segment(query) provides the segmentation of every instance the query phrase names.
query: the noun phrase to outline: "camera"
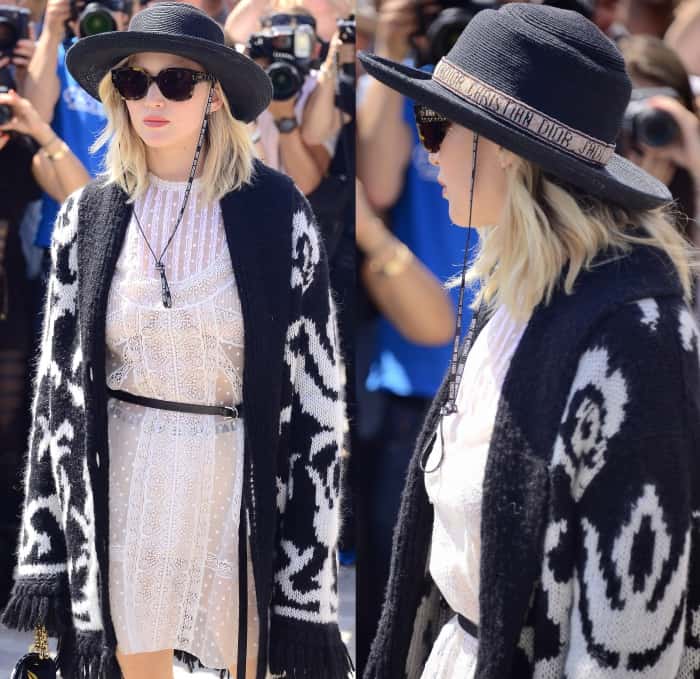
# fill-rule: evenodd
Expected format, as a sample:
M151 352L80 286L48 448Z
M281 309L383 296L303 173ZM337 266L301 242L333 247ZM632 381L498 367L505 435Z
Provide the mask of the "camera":
M5 104L0 104L0 125L3 125L10 121L13 117L12 109L9 105ZM0 85L0 94L4 94L9 91L6 86Z
M439 0L428 5L420 1L416 4L418 28L413 37L425 36L428 41L428 50L427 54L415 45L417 54L417 66L422 66L426 64L436 64L452 47L466 26L476 13L483 9L498 8L499 4L498 0Z
M678 93L670 87L648 87L646 88L633 88L630 100L623 117L622 132L623 137L627 143L637 147L640 143L648 146L657 147L665 146L671 143L678 137L680 132L677 122L669 113L653 107L648 104L648 100L652 97L661 95L679 99Z
M346 19L339 19L336 24L339 34L339 38L343 44L355 44L356 40L356 23L354 14L350 14Z
M25 39L29 37L29 33L30 11L25 8L21 8L13 6L0 5L0 58L12 56L15 46L20 39Z
M71 14L71 21L79 21L79 36L83 37L117 30L117 24L111 12L123 12L130 15L132 12L133 0L102 0L102 2L90 2L86 4L83 0L71 0L70 4Z
M273 100L288 100L300 92L305 77L313 69L319 67L319 62L315 55L317 40L315 29L315 21L310 17L299 15L275 15L263 19L263 31L252 34L249 40L249 56L254 59L265 59L271 62L265 69L271 80L273 87Z

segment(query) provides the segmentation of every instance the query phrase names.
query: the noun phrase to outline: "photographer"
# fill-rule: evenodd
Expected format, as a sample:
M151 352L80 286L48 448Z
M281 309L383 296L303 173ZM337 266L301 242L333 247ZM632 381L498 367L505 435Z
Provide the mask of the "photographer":
M273 99L268 108L257 119L266 164L289 175L304 194L310 194L318 187L328 169L335 146L335 139L327 139L321 144L306 145L302 137L300 127L302 123L307 100L316 86L316 76L312 69L321 47L315 32L316 20L301 6L263 18L261 31L252 35L250 39L250 56L268 72L273 82Z
M101 104L89 97L68 72L65 65L65 52L82 35L115 29L124 30L127 26L131 9L130 3L120 0L109 0L96 7L92 5L87 7L84 0L48 0L43 28L34 57L29 65L25 94L45 121L50 123L57 135L64 139L93 177L101 170L102 153L91 154L89 149L105 125L106 119ZM52 200L44 200L36 244L44 248L49 247L53 225L59 204Z
M649 36L631 36L620 41L619 47L625 59L628 72L634 87L631 103L626 115L625 132L621 140L622 154L668 185L682 212L690 220L680 225L686 232L688 237L697 239L696 224L700 207L698 192L700 188L700 122L686 71L676 53L659 39Z
M276 0L240 0L231 11L226 20L225 27L226 34L231 41L246 46L251 35L258 28L261 17L274 11L285 11L288 5ZM353 3L348 0L305 0L304 7L315 18L317 25L317 32L320 38L325 41L330 40L336 29L336 21L352 11Z
M3 38L0 47L0 86L13 87L19 92L23 94L28 66L32 59L36 49L34 28L30 20L31 16L29 10L18 6L13 7L11 3L3 2L0 8L0 19L3 23Z
M11 583L14 564L14 546L18 529L18 512L20 505L20 484L15 482L22 463L28 430L30 368L29 361L34 345L32 304L28 303L33 293L28 276L20 236L20 224L26 207L39 197L42 189L60 201L90 179L79 161L41 118L29 102L12 91L0 92L0 154L0 608L6 602Z

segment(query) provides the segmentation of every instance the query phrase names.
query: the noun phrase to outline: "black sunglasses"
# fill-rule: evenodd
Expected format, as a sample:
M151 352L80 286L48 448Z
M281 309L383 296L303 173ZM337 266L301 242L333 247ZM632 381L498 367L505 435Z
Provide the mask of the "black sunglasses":
M427 107L418 103L414 107L414 112L419 138L421 142L428 152L435 153L439 151L442 142L452 122L442 115Z
M190 99L193 95L195 85L202 81L215 81L214 75L179 67L172 67L161 70L156 76L152 76L142 68L136 67L123 67L111 71L113 85L122 97L127 100L138 100L145 97L152 82L156 82L161 93L167 99L175 101L182 101Z

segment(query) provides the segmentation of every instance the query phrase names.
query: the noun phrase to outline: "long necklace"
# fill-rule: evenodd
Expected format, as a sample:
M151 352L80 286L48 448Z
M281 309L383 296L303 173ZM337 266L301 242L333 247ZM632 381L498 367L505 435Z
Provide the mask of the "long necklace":
M160 275L161 291L162 301L165 308L172 308L172 298L165 271L165 265L162 260L176 233L182 220L191 190L204 141L206 131L208 124L208 115L212 100L213 94L213 87L210 89L208 99L195 153L182 204L172 232L159 257L157 257L144 231L136 213L134 209L133 215L140 232L155 262L155 267Z

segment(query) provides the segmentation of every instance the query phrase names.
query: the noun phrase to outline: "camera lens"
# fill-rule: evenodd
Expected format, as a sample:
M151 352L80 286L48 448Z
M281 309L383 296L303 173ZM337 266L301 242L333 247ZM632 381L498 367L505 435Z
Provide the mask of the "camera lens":
M0 107L0 125L4 125L11 120L13 116L12 114L12 110L7 104L2 104Z
M13 49L18 39L17 31L15 29L14 25L5 19L0 18L0 54L9 51Z
M87 36L116 30L116 24L109 10L98 3L90 3L81 14L80 21L80 35Z
M671 143L678 135L679 131L677 123L669 113L655 108L647 107L637 113L635 121L635 128L637 140L644 144L655 147L665 146Z
M287 100L294 96L301 88L303 80L298 70L293 65L281 62L275 62L266 70L273 84L273 99L278 100Z

